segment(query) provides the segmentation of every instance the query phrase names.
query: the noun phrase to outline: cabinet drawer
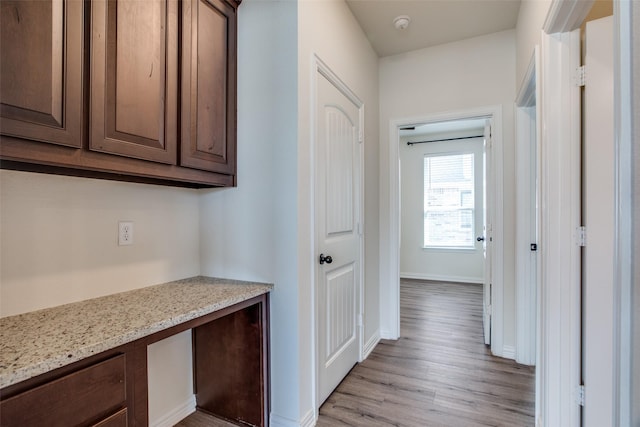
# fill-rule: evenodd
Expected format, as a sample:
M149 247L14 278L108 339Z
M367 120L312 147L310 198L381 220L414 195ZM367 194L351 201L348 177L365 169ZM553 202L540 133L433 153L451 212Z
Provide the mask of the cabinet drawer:
M101 421L93 425L92 427L127 427L127 409L125 408L116 413Z
M27 391L0 402L0 424L4 427L14 426L18 427L39 426L55 427L89 425L126 406L125 355L119 355L112 358ZM107 423L106 426L127 425Z

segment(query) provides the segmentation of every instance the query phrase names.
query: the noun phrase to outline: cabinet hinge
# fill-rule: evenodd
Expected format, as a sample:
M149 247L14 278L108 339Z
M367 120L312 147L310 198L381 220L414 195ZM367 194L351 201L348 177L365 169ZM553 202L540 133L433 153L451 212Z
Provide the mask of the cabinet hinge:
M358 326L358 327L362 327L363 325L363 318L362 314L358 314L357 318Z
M583 247L587 246L586 245L586 228L585 226L581 226L577 228L577 230L576 237L578 246Z
M575 82L576 86L581 87L585 86L586 80L585 66L583 65L576 68Z
M581 406L585 406L585 387L584 385L580 385L576 387L575 394L575 400L577 404Z

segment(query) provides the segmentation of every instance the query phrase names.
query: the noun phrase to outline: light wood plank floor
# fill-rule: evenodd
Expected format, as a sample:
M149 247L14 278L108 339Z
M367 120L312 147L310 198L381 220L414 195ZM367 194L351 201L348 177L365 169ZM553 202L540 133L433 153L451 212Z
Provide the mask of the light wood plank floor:
M350 426L374 427L383 426L413 427L518 426L534 426L534 368L520 365L508 360L494 357L483 343L482 316L482 287L478 285L458 284L403 280L401 284L401 338L397 341L382 341L364 362L356 366L321 407L317 427ZM233 425L201 413L195 413L177 425L181 427L228 426Z
M226 421L207 414L202 412L196 411L173 427L236 427L236 424L231 423Z
M482 287L478 285L401 280L401 338L397 341L381 341L363 363L356 365L320 409L317 427L340 426L404 426L408 427L445 426L533 426L535 393L534 368L492 356L483 342L482 315Z

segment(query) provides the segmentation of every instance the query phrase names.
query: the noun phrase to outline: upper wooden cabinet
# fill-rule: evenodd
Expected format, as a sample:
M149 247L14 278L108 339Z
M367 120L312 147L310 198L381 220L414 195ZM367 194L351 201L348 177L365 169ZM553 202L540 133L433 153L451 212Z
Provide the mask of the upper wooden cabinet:
M236 158L236 13L239 2L232 0L94 0L90 2L79 0L20 1L3 0L1 20L1 135L0 153L3 167L126 180L188 186L226 186L235 184Z
M0 3L0 127L2 134L79 148L82 143L83 116L82 112L83 54L83 4L79 1L18 1L4 0Z
M180 165L223 173L231 173L235 170L236 154L236 10L231 4L222 0L185 0L183 4L182 79L182 139Z
M166 163L175 164L177 157L177 78L178 2L169 0L140 1L136 0L110 1L99 0L92 4L91 35L91 130L89 148L93 150Z

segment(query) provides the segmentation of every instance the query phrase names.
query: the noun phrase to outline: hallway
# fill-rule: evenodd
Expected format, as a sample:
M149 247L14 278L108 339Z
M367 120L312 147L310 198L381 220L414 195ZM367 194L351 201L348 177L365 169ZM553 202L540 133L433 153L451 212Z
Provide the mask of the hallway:
M401 338L397 341L381 341L367 359L355 367L321 407L317 426L401 426L414 427L437 426L534 426L535 382L534 368L517 364L513 361L494 357L483 343L482 320L482 287L478 285L444 283L402 279L401 284Z

